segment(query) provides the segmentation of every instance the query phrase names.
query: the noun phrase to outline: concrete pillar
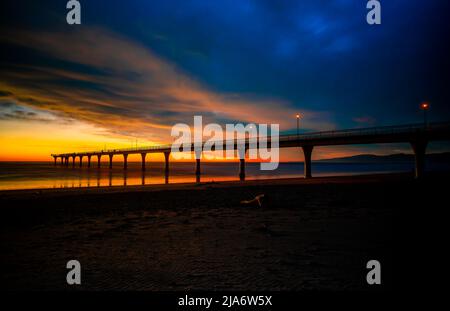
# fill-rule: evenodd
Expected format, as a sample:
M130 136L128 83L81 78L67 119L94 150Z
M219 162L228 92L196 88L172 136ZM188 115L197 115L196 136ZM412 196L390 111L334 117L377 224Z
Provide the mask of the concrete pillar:
M410 143L414 152L415 158L415 177L416 179L420 179L423 177L425 169L425 158L427 143L429 143L425 140L423 139L419 139Z
M61 156L61 165L64 165L64 157Z
M65 157L65 166L67 167L69 164L69 157Z
M83 156L79 156L79 166L82 167L82 162Z
M99 154L97 155L98 161L98 168L102 167L101 166L101 155Z
M145 171L146 167L146 161L145 163L146 159L146 153L141 153L142 163L142 171Z
M240 164L239 177L241 181L244 181L245 179L245 159L240 159Z
M72 166L74 169L75 165L75 156L72 156Z
M113 155L114 154L109 154L109 168L112 169Z
M306 178L310 178L312 177L311 168L311 158L313 147L314 146L303 146L302 149L303 149L304 157L304 177Z
M246 145L244 150L238 149L238 153L240 161L239 168L239 177L241 181L245 180L245 158L248 150L248 146Z
M91 166L91 155L89 155L87 156L88 160L88 168L92 167Z
M128 154L123 154L124 160L124 170L127 170L127 160Z
M53 156L54 160L54 164L56 167L57 161L57 157L55 156Z
M169 174L169 160L170 152L166 152L164 153L165 159L165 175L168 176Z
M201 161L198 157L198 159L196 159L196 173L195 171L196 176L200 176L201 174Z
M196 169L195 173L197 177L196 179L198 183L199 182L199 178L198 178L201 174L201 159L202 149L200 148L196 148L195 150L194 148L194 153L196 161Z

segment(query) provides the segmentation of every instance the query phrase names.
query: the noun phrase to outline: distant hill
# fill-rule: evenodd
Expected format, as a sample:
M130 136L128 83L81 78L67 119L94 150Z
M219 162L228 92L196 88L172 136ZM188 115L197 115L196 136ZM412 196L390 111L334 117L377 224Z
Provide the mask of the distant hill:
M396 154L382 156L371 154L363 154L354 156L335 158L318 160L315 162L322 162L345 163L360 163L383 162L409 162L414 161L414 154L409 154L400 153ZM439 153L427 154L427 161L444 162L450 162L450 152L445 152L443 153Z

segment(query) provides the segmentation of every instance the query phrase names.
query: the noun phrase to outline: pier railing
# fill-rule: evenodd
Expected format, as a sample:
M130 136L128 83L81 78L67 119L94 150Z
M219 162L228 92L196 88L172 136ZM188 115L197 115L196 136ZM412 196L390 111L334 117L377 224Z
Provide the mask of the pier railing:
M398 134L420 132L425 132L438 130L443 129L450 129L450 122L442 122L440 123L431 123L427 125L422 123L418 124L414 124L402 125L365 128L358 128L342 130L337 130L325 131L310 133L295 135L297 134L284 135L280 135L280 141L310 140L320 138L350 137L353 136L376 135L381 135Z

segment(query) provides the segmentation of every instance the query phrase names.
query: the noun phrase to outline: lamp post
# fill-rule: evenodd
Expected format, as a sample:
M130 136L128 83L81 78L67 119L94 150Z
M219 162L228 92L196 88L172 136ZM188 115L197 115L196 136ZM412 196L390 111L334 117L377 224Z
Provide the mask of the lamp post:
M299 128L300 118L300 114L298 114L296 115L297 127L297 136L299 136Z
M421 108L424 112L424 126L426 129L427 125L427 111L429 110L430 106L429 102L422 102L420 106L420 110Z

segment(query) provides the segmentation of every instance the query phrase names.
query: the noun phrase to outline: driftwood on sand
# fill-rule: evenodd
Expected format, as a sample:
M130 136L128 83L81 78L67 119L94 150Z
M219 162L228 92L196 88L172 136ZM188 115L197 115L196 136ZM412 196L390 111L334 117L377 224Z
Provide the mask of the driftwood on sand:
M244 200L240 202L242 205L251 206L262 207L263 200L265 195L264 194L260 194L256 196L255 197L255 198L251 200Z

